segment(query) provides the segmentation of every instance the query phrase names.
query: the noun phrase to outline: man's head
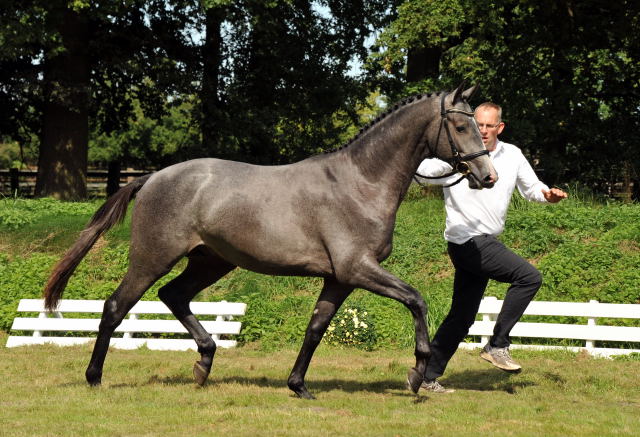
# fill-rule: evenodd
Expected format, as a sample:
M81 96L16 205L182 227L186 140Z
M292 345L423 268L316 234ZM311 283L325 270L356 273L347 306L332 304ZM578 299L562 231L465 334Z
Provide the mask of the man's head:
M501 119L502 115L502 108L498 105L491 102L485 102L476 107L474 116L482 137L482 140L487 150L494 151L497 143L497 136L501 133L504 128L504 124Z

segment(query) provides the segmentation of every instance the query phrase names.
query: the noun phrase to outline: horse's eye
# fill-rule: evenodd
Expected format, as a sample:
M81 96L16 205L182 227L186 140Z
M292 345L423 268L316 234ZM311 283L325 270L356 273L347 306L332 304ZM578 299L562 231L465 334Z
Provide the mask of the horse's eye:
M457 126L456 129L457 132L461 133L465 131L465 127L463 126Z

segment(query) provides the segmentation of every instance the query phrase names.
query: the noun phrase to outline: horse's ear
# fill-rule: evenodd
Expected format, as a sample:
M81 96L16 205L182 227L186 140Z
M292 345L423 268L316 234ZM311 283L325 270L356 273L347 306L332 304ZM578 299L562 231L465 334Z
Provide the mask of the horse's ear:
M452 104L455 104L463 99L463 89L466 84L466 80L463 80L454 92L454 96L453 99Z
M467 102L471 99L477 90L478 90L479 86L480 85L476 84L462 93L462 99Z

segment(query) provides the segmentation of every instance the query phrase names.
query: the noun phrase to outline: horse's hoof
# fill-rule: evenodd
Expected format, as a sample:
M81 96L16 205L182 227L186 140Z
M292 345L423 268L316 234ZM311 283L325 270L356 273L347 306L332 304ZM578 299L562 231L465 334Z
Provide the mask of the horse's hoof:
M424 379L424 377L416 368L411 368L408 373L407 380L409 387L413 393L417 394Z
M102 385L101 384L101 379L102 375L93 373L94 372L87 371L85 375L88 384L93 387Z
M307 389L304 383L296 382L297 377L293 379L290 379L287 383L289 389L293 391L297 396L303 399L307 399L312 400L316 399Z
M299 397L303 399L313 400L317 399L305 388L307 387L301 387L303 388L294 390L295 394Z
M203 386L207 380L210 370L203 366L200 361L196 361L193 368L193 373L195 381L198 385Z

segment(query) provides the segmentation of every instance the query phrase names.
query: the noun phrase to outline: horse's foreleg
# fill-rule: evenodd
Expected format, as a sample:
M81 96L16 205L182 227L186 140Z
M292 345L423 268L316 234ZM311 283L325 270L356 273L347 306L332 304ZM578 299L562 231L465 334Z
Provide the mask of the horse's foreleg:
M349 282L355 287L366 289L376 294L391 298L404 304L410 311L414 319L416 343L415 351L416 361L416 367L409 370L408 381L413 392L417 393L423 381L429 359L431 354L426 320L427 312L426 303L418 291L381 267L377 261L365 259L361 262L351 266L349 277Z
M189 258L188 265L182 273L160 289L158 294L161 299L192 336L198 346L198 351L201 355L201 359L195 363L193 371L195 382L203 386L211 370L216 349L216 345L213 339L190 310L189 303L196 294L222 277L236 267L216 257L208 256L194 256Z
M85 374L87 381L90 385L99 385L101 381L103 366L113 332L120 324L126 315L144 293L162 274L154 275L145 274L129 269L121 283L111 297L105 301L104 308L97 337L91 358Z
M352 291L353 287L337 282L334 278L326 278L324 282L323 288L315 307L309 324L306 331L302 347L288 379L288 387L300 397L306 399L314 399L313 395L307 390L304 381L305 376L312 357L328 326L331 320L341 305Z

